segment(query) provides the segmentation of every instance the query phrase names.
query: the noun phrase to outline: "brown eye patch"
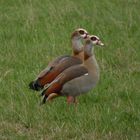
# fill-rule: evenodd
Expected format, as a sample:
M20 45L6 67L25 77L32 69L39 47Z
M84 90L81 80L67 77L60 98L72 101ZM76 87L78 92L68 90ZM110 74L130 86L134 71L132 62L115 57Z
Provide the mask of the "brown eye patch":
M97 38L93 36L94 37L89 38L93 41L96 41L97 39Z
M79 32L81 35L85 34L85 31L83 30L79 30Z

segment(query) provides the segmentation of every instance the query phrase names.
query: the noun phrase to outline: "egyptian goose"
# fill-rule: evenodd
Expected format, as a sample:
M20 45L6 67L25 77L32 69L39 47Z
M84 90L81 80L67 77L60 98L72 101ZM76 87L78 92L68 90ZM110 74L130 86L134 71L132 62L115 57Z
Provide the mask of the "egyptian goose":
M86 39L84 49L84 60L83 64L81 64L70 67L62 72L62 73L55 78L42 93L43 97L42 103L43 105L46 101L53 99L54 97L61 96L66 96L67 98L67 102L69 103L76 102L76 96L80 96L79 95L87 92L93 88L94 88L97 83L99 79L99 68L94 54L92 51L94 45L97 45L104 46L104 45L97 36L91 35L93 36L88 36L88 39Z
M81 41L82 39L86 39L88 34L86 30L81 28L77 29L72 33L71 38L72 48L73 52L72 56L68 56L68 55L61 56L57 58L48 64L47 68L40 73L34 81L30 82L29 87L34 90L38 90L36 91L43 89L44 85L45 85L53 81L56 77L57 76L63 71L69 67L74 65L81 64L83 59L83 45Z

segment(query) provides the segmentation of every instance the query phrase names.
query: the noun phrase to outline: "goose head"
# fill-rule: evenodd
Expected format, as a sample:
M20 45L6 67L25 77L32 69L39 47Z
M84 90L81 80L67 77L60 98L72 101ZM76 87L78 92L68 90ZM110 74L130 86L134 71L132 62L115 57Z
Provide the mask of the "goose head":
M95 35L89 35L87 38L88 41L89 39L88 43L89 42L93 45L102 46L103 48L104 45L100 39L100 38Z
M77 40L82 39L86 39L88 34L88 33L85 29L81 28L76 29L73 33L72 32L71 39Z
M84 53L84 58L85 60L89 58L89 57L93 55L92 48L93 50L93 46L94 46L98 45L96 46L102 46L103 48L104 45L100 39L100 38L95 35L88 35L87 39L85 40Z
M72 45L73 53L75 56L81 54L79 53L83 51L83 45L82 40L86 39L88 37L88 33L85 29L79 28L77 29L72 33L71 38Z

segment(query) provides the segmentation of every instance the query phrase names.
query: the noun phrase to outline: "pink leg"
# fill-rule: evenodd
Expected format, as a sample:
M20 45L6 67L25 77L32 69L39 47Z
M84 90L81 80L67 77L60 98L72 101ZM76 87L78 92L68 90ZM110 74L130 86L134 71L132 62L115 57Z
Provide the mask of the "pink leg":
M74 97L72 96L67 96L67 102L68 104L72 104L74 101Z
M78 103L76 97L71 96L67 96L67 103L69 104L74 103L76 105Z

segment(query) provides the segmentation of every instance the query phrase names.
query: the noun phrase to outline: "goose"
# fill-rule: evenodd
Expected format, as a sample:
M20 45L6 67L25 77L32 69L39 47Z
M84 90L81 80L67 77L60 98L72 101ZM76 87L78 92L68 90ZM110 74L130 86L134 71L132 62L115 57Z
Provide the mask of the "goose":
M82 39L86 39L88 34L88 33L85 29L79 28L75 30L71 35L72 51L73 51L71 56L68 55L60 56L55 59L48 64L47 68L40 72L36 79L33 81L29 83L30 90L31 89L36 90L38 91L44 88L44 86L53 81L56 77L57 76L63 71L69 67L74 65L81 64L83 61L83 48Z
M61 96L66 96L67 98L67 102L68 104L72 103L76 103L76 97L82 94L86 93L95 87L99 80L99 67L97 62L95 56L94 52L92 50L94 49L94 45L104 46L104 45L98 37L94 35L89 36L88 34L88 37L85 42L84 49L84 60L82 64L72 66L65 70L54 79L44 90L41 94L43 97L41 104L43 104L47 101L51 100L56 97Z

